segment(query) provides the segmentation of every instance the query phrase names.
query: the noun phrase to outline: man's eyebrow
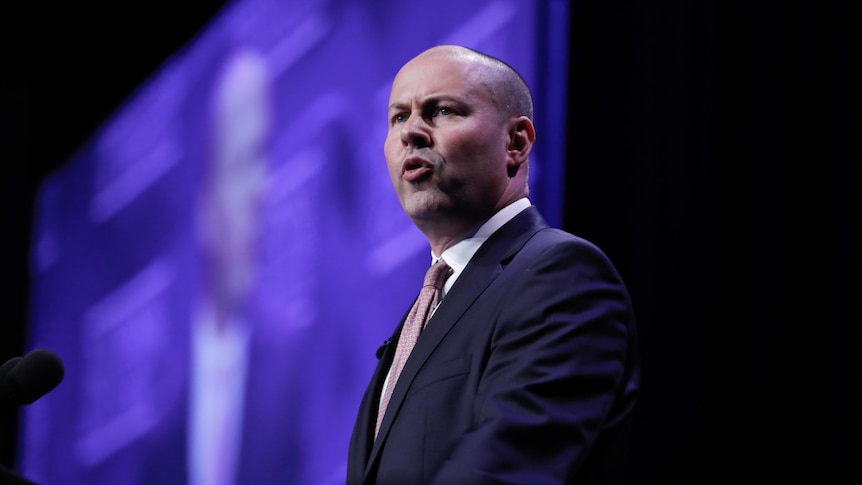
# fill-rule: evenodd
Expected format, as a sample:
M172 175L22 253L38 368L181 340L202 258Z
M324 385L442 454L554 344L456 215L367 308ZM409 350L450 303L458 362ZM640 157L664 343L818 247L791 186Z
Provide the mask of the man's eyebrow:
M420 105L434 104L438 104L442 102L450 102L461 103L460 99L454 96L448 95L432 95L434 96L429 96L420 100ZM389 111L402 110L407 109L411 103L396 102L389 105Z
M400 102L396 102L389 105L389 111L397 111L405 109L408 105L406 103Z

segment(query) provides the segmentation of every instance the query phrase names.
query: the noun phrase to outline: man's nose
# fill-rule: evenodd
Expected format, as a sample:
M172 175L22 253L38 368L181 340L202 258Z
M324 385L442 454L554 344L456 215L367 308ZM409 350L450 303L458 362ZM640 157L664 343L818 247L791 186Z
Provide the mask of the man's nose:
M421 115L415 114L411 114L409 118L403 123L401 131L401 136L403 144L407 147L425 148L431 146L432 142L430 127L426 121Z

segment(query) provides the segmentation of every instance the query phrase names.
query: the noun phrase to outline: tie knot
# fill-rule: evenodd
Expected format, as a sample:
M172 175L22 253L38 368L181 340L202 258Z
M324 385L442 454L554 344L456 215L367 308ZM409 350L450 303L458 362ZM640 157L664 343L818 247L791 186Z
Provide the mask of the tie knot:
M441 289L445 281L451 273L451 269L444 260L441 259L429 268L425 275L424 286L430 286L436 289Z

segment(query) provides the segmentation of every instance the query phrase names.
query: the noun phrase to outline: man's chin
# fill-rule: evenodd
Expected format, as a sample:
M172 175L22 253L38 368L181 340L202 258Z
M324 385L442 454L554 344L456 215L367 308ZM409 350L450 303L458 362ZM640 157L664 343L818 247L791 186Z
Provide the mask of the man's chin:
M444 200L439 193L433 194L428 191L424 191L411 194L403 200L402 205L403 210L409 217L415 221L426 221L435 219L445 214L448 201Z

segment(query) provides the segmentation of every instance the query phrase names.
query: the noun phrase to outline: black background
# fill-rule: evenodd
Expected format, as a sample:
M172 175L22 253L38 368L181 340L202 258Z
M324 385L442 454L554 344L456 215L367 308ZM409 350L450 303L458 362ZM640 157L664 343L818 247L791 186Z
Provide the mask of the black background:
M860 144L860 8L853 1L709 1L695 2L571 3L568 150L564 228L593 240L612 257L631 290L639 320L644 368L643 390L631 457L629 483L681 484L754 482L858 483L860 443L860 308L862 299L860 239L862 163ZM173 2L158 0L139 4L107 1L51 5L4 1L2 15L2 183L3 266L1 270L4 317L1 360L23 353L27 303L27 258L34 193L41 179L72 154L110 113L172 53L193 37L224 2L186 2L180 10ZM0 462L10 464L14 455L14 418L4 415Z
M767 1L638 2L629 8L606 2L572 2L569 149L565 226L600 244L614 260L632 292L643 345L643 386L630 471L631 483L860 483L860 333L862 297L860 245L862 161L860 121L860 7L857 1Z

